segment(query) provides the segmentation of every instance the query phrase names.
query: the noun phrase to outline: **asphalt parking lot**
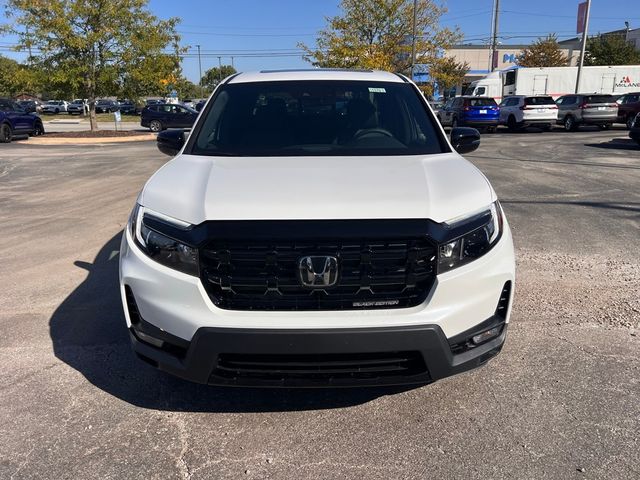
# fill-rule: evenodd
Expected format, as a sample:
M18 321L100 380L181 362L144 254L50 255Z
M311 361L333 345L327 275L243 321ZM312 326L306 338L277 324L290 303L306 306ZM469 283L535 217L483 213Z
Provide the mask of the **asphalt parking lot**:
M484 368L417 389L287 390L227 389L190 384L160 373L136 359L129 348L117 285L117 254L122 229L143 182L167 160L151 142L86 146L37 147L24 140L0 147L0 276L3 285L0 301L0 478L141 478L327 478L640 479L640 153L640 147L630 141L624 129L606 131L503 133L483 135L480 149L467 156L492 180L513 228L518 264L515 305L504 352Z

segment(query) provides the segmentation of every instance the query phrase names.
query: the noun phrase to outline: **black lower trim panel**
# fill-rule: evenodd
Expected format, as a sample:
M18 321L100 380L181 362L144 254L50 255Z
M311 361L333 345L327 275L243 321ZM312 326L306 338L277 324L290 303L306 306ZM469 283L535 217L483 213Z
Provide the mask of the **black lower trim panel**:
M184 357L180 357L144 342L131 331L131 338L134 349L142 359L164 371L194 382L221 385L284 387L372 386L387 385L425 384L480 366L499 352L505 340L506 327L498 337L474 348L454 355L450 343L438 325L420 326L353 329L291 330L261 329L201 328L195 334ZM482 324L504 324L504 319L492 317Z

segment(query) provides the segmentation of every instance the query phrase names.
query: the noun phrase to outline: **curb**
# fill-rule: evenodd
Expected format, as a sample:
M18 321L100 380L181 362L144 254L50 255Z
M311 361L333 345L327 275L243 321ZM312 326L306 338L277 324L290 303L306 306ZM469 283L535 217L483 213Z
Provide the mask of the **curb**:
M54 137L50 138L42 137L31 137L29 140L29 144L38 145L90 145L101 144L122 143L146 141L151 141L156 139L156 136L152 134L143 134L145 135L140 135L124 137L104 137L82 138Z

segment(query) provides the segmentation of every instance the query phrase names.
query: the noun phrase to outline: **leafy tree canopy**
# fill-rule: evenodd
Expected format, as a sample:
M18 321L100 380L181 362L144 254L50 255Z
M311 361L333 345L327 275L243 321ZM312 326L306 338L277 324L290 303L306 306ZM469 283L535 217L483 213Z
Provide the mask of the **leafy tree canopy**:
M430 69L430 77L438 87L441 93L445 92L462 83L465 76L469 70L469 64L466 62L459 62L450 57L443 57L435 60Z
M147 0L7 0L6 5L7 16L14 21L14 33L19 34L21 48L31 46L35 54L32 60L46 75L50 83L67 85L77 96L90 99L91 130L95 129L95 99L100 96L109 95L123 88L132 96L171 73L179 70L179 50L177 46L179 38L175 30L178 19L160 20L147 10ZM166 48L174 46L175 55L167 54Z
M206 71L202 77L200 81L200 85L205 87L211 91L214 89L221 80L231 75L236 73L236 69L229 65L223 65L220 67L214 67Z
M21 64L14 60L0 55L0 95L13 97L23 93L32 94L40 93L42 89L43 76L37 69Z
M413 15L413 0L342 0L340 4L341 15L325 19L328 23L327 27L318 33L315 48L302 43L298 44L306 53L306 59L317 67L350 68L367 68L403 72L409 72L412 63ZM443 51L459 41L462 37L459 31L440 27L440 18L447 10L432 0L418 0L416 13L416 65L431 65L441 56Z
M584 64L593 66L598 65L629 65L640 64L640 52L634 48L634 45L627 41L623 35L600 35L600 36L588 38L586 48Z
M550 67L567 66L569 62L569 58L563 53L558 43L556 36L553 34L543 38L540 38L529 47L524 49L517 59L517 65L524 67Z

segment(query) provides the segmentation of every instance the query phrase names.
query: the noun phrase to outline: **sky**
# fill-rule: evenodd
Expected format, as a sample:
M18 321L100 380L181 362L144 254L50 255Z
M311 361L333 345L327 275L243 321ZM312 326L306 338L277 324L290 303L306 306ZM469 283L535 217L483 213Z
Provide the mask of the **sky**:
M233 64L238 71L287 68L303 68L311 66L302 59L297 43L302 42L313 45L316 32L326 24L325 18L339 14L339 0L181 0L149 0L149 8L160 18L178 17L182 20L177 29L182 38L182 45L190 48L183 62L183 72L188 79L197 81L199 74L198 58L196 45L200 45L202 72L219 64ZM577 4L579 0L537 0L533 2L518 0L501 0L501 9L499 30L502 44L528 43L549 33L556 33L560 39L575 36ZM465 43L484 43L490 35L493 0L442 0L449 10L441 19L443 25L460 28L465 38ZM624 20L629 21L631 28L640 28L640 0L592 0L589 33L595 33L624 28ZM24 60L24 54L8 51L16 39L6 35L0 37L0 53L20 60Z

